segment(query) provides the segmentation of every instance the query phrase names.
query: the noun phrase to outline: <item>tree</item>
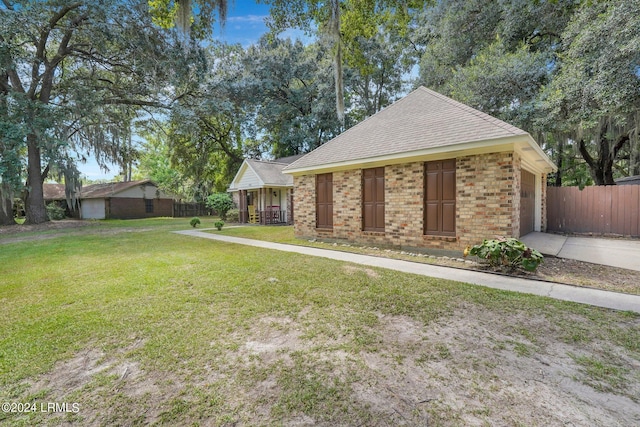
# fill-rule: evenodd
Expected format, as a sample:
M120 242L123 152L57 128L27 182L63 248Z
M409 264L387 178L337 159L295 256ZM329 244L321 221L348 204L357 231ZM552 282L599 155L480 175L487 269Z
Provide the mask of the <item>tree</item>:
M121 159L122 148L130 138L127 129L138 108L166 106L169 101L157 86L167 87L177 67L171 67L166 55L171 52L172 41L167 33L153 26L146 2L134 2L85 0L73 3L50 1L6 1L0 5L0 74L9 78L0 80L0 85L20 118L21 135L15 135L14 141L22 144L27 154L25 195L26 223L39 223L47 220L43 199L42 184L53 167L70 170L68 160L94 153L99 162Z
M413 37L421 55L420 82L481 110L510 122L532 133L554 157L559 169L553 184L574 183L581 185L589 181L583 174L585 164L596 185L612 185L616 174L623 175L640 173L640 147L637 134L640 99L640 40L639 27L640 3L621 0L580 2L565 0L542 2L526 0L495 2L487 0L444 0L416 16L417 25Z
M190 35L192 31L196 33L198 38L204 37L209 34L213 25L216 21L215 16L216 11L219 17L218 22L224 25L226 18L228 5L228 1L224 0L215 0L211 1L203 0L148 0L150 11L153 17L153 22L163 28L168 29L177 26L186 36Z
M550 81L551 75L548 65L552 58L548 51L536 51L524 43L509 50L502 39L498 39L476 53L464 67L460 67L448 82L449 94L456 99L515 125L531 130L535 129L535 124L540 115L539 98L541 89Z
M190 192L191 185L189 179L185 177L177 170L171 167L170 152L168 141L168 130L162 126L158 126L154 132L150 131L146 131L142 133L143 142L140 143L140 154L137 169L134 173L135 179L151 179L161 189L181 199L190 200L194 197Z
M217 43L213 43L206 48L192 51L199 59L191 62L193 67L187 86L182 89L182 95L172 108L168 121L168 141L172 168L176 169L182 176L191 180L193 187L192 193L197 201L203 201L213 191L224 191L243 160L245 152L245 134L243 128L246 115L245 106L246 100L253 95L239 89L236 83L242 79L241 61L243 52L241 46L229 46Z
M615 185L614 174L617 166L627 174L640 174L640 146L638 140L638 127L640 123L640 17L640 2L617 0L613 1L599 1L583 4L563 33L559 69L546 94L546 101L551 118L561 124L558 130L577 143L579 151L589 167L591 175L597 185ZM626 160L627 168L620 166L621 160ZM621 158L626 153L626 159Z
M278 158L308 152L340 133L341 124L335 115L335 108L330 83L323 78L331 69L331 65L325 58L326 47L317 42L305 47L301 42L268 37L262 37L257 44L249 47L243 55L243 79L240 83L242 90L252 94L251 100L247 100L247 107L253 110L254 117L248 121L255 128L252 133L261 135L262 145Z
M216 193L209 195L206 201L206 205L210 208L216 211L216 212L222 219L227 220L226 216L228 211L234 207L234 203L232 197L227 193Z
M573 0L561 0L546 2L527 0L515 0L507 2L498 2L490 0L445 0L436 3L433 7L426 8L415 16L415 24L410 37L415 45L420 46L416 50L420 55L420 82L436 90L447 93L450 89L449 84L457 73L469 65L478 55L489 54L494 57L498 50L504 53L516 53L524 47L533 55L541 54L548 58L548 71L553 71L555 55L561 34L576 7ZM491 48L495 43L500 46Z
M370 37L359 36L354 38L353 43L358 45L355 49L361 57L357 58L347 59L347 79L346 83L349 102L351 106L350 113L352 122L356 123L378 112L398 98L404 91L407 84L406 77L410 71L412 64L401 59L406 55L404 39L399 39L392 35L376 32Z
M357 38L368 38L379 32L390 31L401 36L406 33L410 20L411 11L419 9L431 2L427 0L380 0L372 1L350 0L331 0L326 2L321 0L261 0L271 5L271 11L269 25L273 32L277 33L286 28L300 28L310 33L316 33L322 37L328 38L332 46L331 50L334 72L334 82L337 118L344 123L345 104L343 73L344 59L357 69L365 55L359 47Z
M21 178L23 151L23 145L20 137L21 133L20 127L11 108L8 96L8 74L5 73L0 76L4 84L0 84L0 225L11 225L15 224L13 217L13 202L14 196L21 188Z

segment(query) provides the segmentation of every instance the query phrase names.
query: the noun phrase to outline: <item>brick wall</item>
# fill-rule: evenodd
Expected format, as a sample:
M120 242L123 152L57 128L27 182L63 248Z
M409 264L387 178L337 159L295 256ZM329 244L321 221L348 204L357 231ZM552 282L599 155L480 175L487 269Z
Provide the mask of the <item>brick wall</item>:
M316 221L315 216L315 175L294 176L294 186L293 203L295 212L294 229L295 235L299 237L305 237L309 238L316 237L315 226Z
M519 231L519 171L516 159L513 152L504 152L461 157L457 159L456 165L457 195L457 232L461 248L481 242L485 238L492 238L496 236L512 236Z
M171 217L173 210L173 201L170 199L153 199L154 208L152 213L146 213L145 204L145 199L139 198L114 198L107 199L106 210L106 217L110 219L126 219L145 218L166 216Z
M387 240L398 246L422 246L424 222L423 208L424 194L424 163L419 162L405 164L393 165L385 167L385 228Z
M385 245L401 247L431 248L449 250L461 250L468 245L476 244L487 238L498 236L517 236L519 231L520 156L513 152L504 152L461 157L456 159L456 179L457 183L456 216L457 236L425 236L423 211L424 195L424 162L417 162L385 166L385 233L362 232L362 173L360 169L333 173L334 204L333 209L333 230L317 230L315 214L315 175L294 176L295 233L297 237L308 238L333 239L372 245Z
M352 241L360 238L362 233L362 211L361 207L362 201L362 169L351 170L333 173L333 233L332 237ZM361 239L363 243L371 243L374 239ZM369 235L375 237L375 233Z

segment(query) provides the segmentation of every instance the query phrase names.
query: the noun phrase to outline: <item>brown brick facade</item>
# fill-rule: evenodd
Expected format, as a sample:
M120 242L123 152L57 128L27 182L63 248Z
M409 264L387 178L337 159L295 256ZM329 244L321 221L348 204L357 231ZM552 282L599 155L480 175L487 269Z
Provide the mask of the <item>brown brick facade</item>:
M316 230L315 205L315 175L294 176L294 203L296 211L295 236L302 238L331 239L371 245L458 250L496 236L518 236L520 210L520 156L514 151L457 157L456 161L456 237L424 235L424 162L417 162L385 166L385 232L362 232L362 171L358 169L333 173L333 230ZM547 176L542 175L542 218L545 216L544 206L546 201L545 185Z
M163 217L171 217L173 214L173 200L169 199L147 199L153 201L153 213L147 213L145 206L145 199L139 198L120 198L115 197L106 199L105 210L106 219L133 219L140 218Z
M457 169L456 173L457 185L457 235L460 240L460 247L475 244L486 238L492 238L496 236L516 236L519 229L519 182L520 178L519 157L514 152L504 152L461 157L457 159Z

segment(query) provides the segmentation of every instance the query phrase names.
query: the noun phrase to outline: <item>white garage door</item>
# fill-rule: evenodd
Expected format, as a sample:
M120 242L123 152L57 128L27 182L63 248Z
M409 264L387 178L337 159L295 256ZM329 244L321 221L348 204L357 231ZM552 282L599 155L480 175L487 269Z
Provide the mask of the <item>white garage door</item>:
M105 219L105 199L87 199L82 201L81 207L82 219Z

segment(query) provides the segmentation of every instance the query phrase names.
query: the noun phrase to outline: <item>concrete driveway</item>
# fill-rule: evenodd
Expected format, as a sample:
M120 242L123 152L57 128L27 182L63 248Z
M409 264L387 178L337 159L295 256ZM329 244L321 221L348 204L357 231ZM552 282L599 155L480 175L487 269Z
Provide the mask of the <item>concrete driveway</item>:
M640 271L640 240L611 239L586 237L572 237L536 232L532 232L519 239L528 246L538 250L543 254L564 258Z

